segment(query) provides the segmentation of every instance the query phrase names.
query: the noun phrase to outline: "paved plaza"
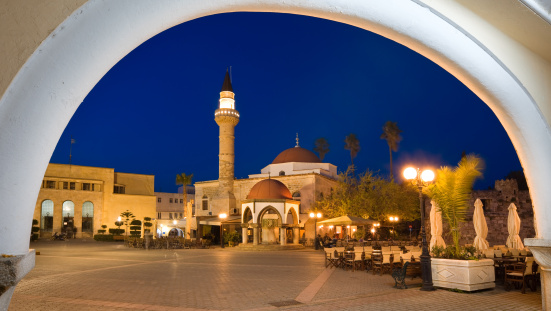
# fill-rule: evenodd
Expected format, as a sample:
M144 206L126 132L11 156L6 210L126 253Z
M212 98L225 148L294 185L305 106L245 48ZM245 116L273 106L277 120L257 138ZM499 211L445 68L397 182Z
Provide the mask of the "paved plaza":
M379 276L364 272L344 271L340 269L325 269L323 252L313 250L260 252L240 251L234 248L226 248L166 250L145 250L125 248L121 243L104 243L91 240L66 241L38 241L30 245L42 254L36 256L36 267L20 283L15 290L9 310L73 310L293 310L514 310L541 310L541 293L528 290L525 295L516 290L506 292L501 284L494 290L471 293L459 293L441 289L433 292L420 291L420 279L408 279L409 289L400 290L393 288L394 282L390 275Z

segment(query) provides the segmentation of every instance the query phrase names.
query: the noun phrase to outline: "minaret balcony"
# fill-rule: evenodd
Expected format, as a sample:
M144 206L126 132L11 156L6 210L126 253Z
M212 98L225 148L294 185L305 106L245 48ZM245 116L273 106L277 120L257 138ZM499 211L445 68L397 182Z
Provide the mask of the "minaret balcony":
M215 117L222 116L227 116L232 117L239 118L240 116L237 110L233 109L224 108L220 108L215 111Z

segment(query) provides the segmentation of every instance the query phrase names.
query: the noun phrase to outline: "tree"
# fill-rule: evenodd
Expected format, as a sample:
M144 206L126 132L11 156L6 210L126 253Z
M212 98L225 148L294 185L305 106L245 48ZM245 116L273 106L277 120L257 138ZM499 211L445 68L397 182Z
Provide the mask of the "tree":
M413 220L419 218L418 207L418 190L408 183L402 184L397 184L386 179L376 175L369 171L359 175L356 179L353 175L351 167L346 172L339 174L338 183L333 189L331 193L319 197L315 202L314 208L321 211L325 216L330 218L348 215L377 220L382 222L387 220L389 216L397 216L403 221Z
M325 154L329 152L330 151L328 142L325 137L324 139L322 136L322 138L318 138L315 142L315 146L314 151L318 153L319 155L320 160L323 161Z
M388 121L384 124L383 128L383 132L379 138L386 140L389 147L390 165L390 175L392 181L393 179L392 152L396 152L398 149L398 145L402 138L399 133L403 132L397 127L397 122Z
M443 219L448 223L454 243L456 255L460 254L460 244L459 246L460 233L459 228L461 223L465 221L466 214L469 208L469 202L473 185L475 181L481 174L481 160L476 156L471 154L462 158L457 167L453 169L444 166L437 171L435 182L427 188L427 193L438 205L439 209L442 213Z
M144 230L144 234L150 233L150 227L154 226L153 225L151 222L152 218L150 217L144 217L144 224L143 222Z
M140 237L141 235L141 228L142 222L139 220L135 219L131 221L130 226L130 233L132 237Z
M126 211L121 213L120 215L122 219L122 223L125 225L126 229L125 230L127 236L128 234L128 225L130 224L129 222L135 218L135 217L131 211L127 210ZM119 228L120 230L120 226L119 224Z
M350 151L351 160L351 164L353 168L354 166L353 160L357 155L357 154L360 150L360 146L359 141L356 136L356 135L352 133L345 137L345 149Z
M187 204L187 185L188 185L192 184L193 174L188 175L184 173L181 173L176 175L176 185L182 185L183 187L183 196L184 212L186 219L186 238L190 239L191 235L191 228L192 208L191 204Z

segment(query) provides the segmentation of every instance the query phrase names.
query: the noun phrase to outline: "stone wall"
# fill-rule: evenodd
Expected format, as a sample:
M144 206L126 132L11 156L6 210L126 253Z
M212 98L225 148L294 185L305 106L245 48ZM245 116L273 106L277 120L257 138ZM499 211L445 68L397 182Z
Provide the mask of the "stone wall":
M516 205L518 214L521 220L521 228L519 234L522 240L535 237L535 234L532 203L529 191L519 191L516 180L496 180L494 190L479 190L473 191L469 203L471 207L467 213L466 222L460 227L461 235L460 244L472 244L476 235L473 223L474 203L478 197L483 203L484 213L488 227L488 234L487 239L490 245L502 245L506 244L508 233L507 223L509 210L507 209L512 202ZM425 200L426 216L427 239L430 240L430 222L429 218L431 206L429 200ZM451 235L448 234L449 228L443 219L444 223L443 237L446 243L452 243Z

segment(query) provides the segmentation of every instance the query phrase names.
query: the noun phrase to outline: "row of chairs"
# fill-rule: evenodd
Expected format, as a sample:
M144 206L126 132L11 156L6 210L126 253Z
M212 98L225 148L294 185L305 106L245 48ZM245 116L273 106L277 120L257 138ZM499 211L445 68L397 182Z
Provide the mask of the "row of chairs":
M538 264L534 261L534 257L526 257L525 261L505 266L505 277L504 281L506 290L509 291L513 286L518 289L519 288L521 289L521 293L524 294L526 286L530 286L531 290L534 291L536 290L537 286L540 282L540 268Z

